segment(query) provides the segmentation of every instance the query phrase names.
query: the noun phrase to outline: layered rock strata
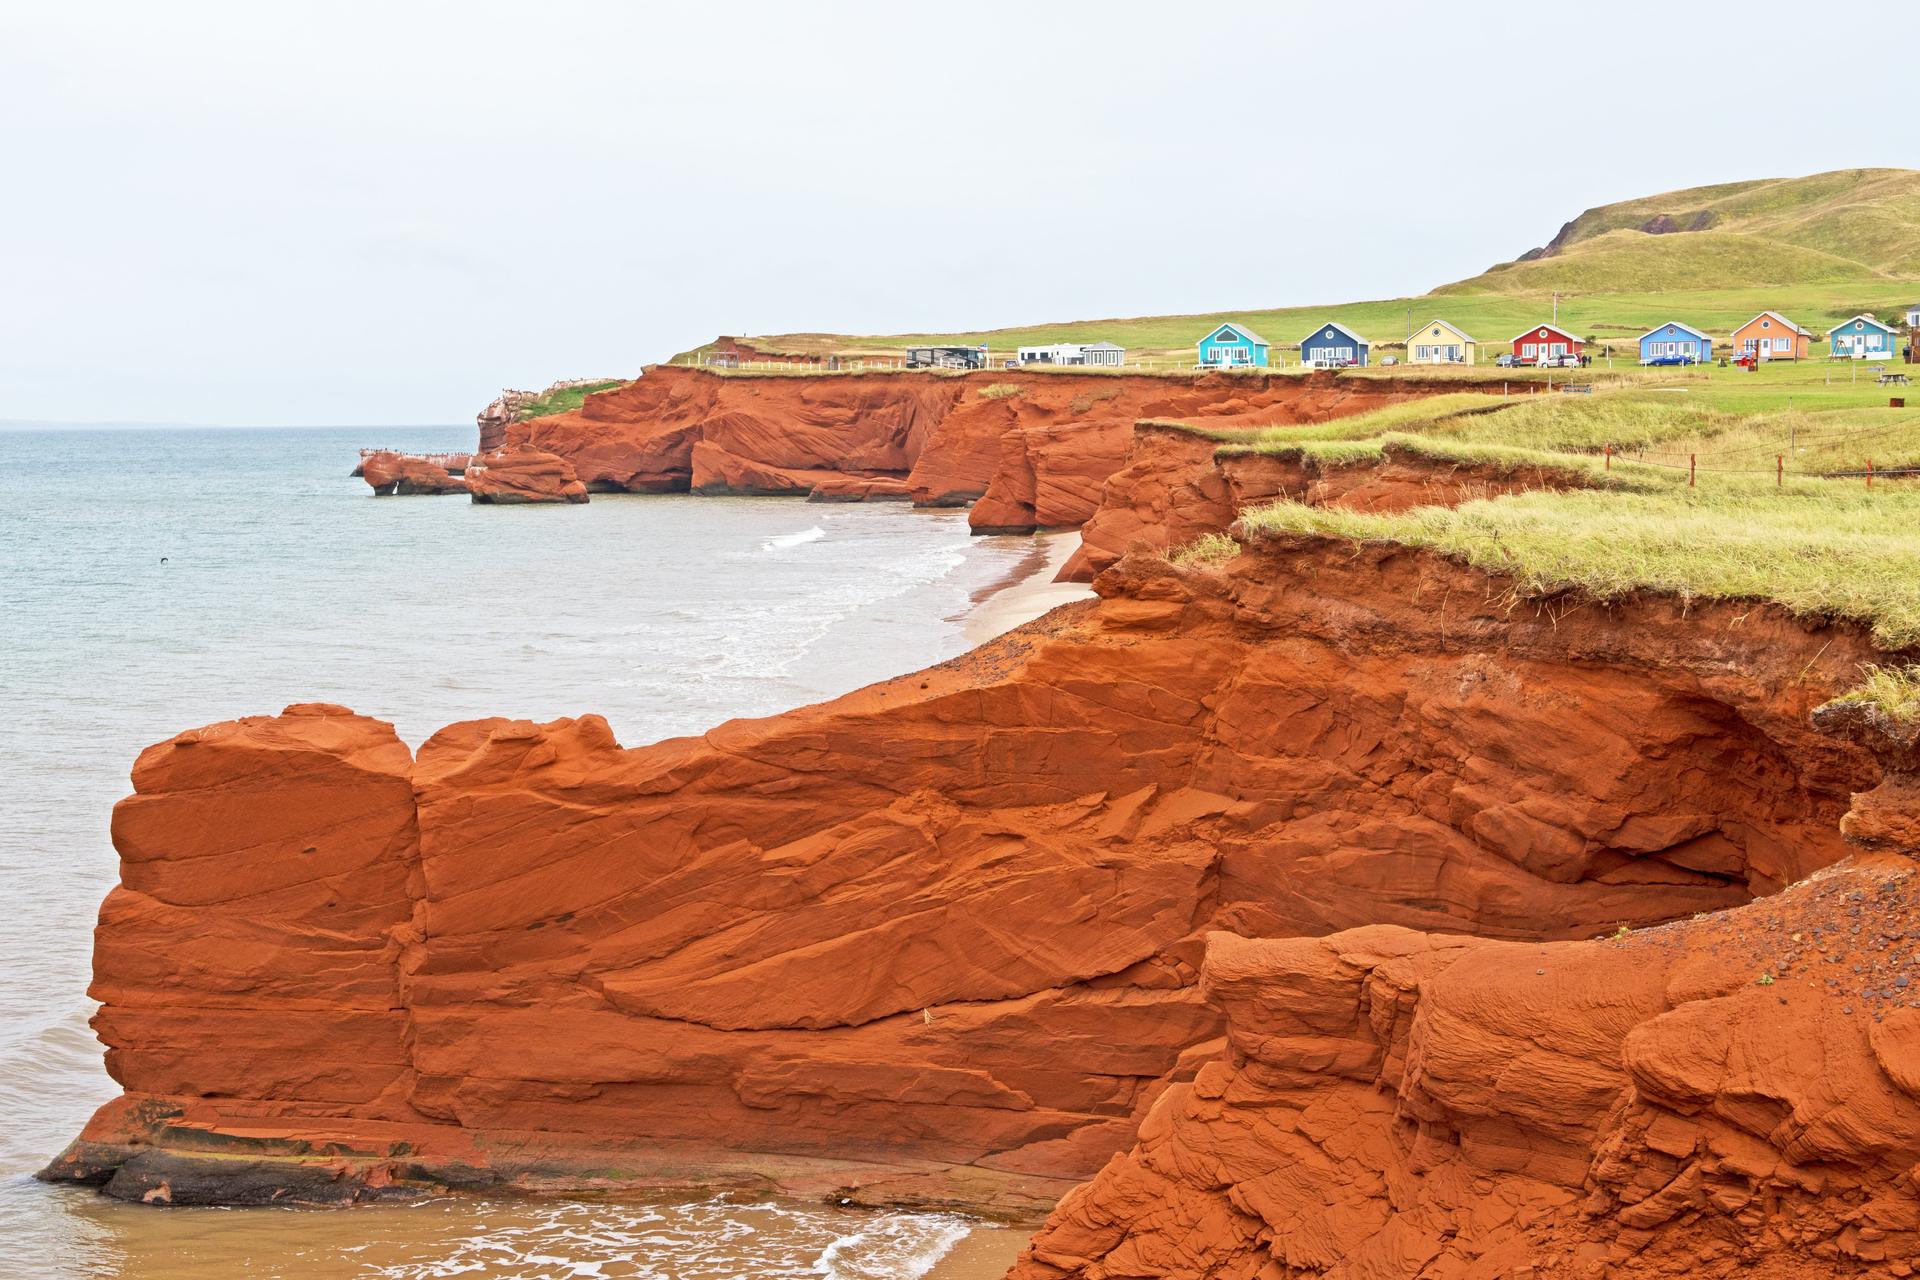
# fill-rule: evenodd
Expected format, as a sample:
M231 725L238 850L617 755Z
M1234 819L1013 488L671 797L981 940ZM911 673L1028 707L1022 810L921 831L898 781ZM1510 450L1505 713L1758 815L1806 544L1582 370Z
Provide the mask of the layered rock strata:
M1015 1280L1165 1276L1581 1277L1795 1277L1902 1274L1920 1248L1920 1203L1912 1176L1920 1155L1919 889L1910 858L1860 856L1754 905L1600 941L1522 944L1374 926L1314 939L1210 938L1201 981L1227 1025L1227 1047L1191 1080L1169 1087L1143 1122L1138 1144L1061 1204L1012 1273Z
M476 504L586 503L589 499L588 491L566 459L523 444L509 444L503 448L479 457L466 475L466 486Z
M1848 795L1878 780L1870 751L1811 729L1810 707L1875 654L1857 630L1801 623L1768 607L1514 600L1501 580L1407 549L1269 539L1214 572L1130 557L1098 579L1099 600L1061 610L961 659L818 706L639 749L621 748L601 719L455 724L410 755L383 723L324 706L194 730L144 753L114 824L124 877L101 911L94 992L111 1071L125 1089L46 1176L102 1185L117 1197L191 1200L352 1198L426 1184L595 1187L725 1183L875 1202L1042 1209L1193 1097L1195 1072L1221 1057L1237 1008L1200 985L1210 933L1258 936L1347 980L1344 955L1466 949L1410 941L1414 933L1478 934L1495 970L1535 947L1743 905L1837 860ZM1033 1264L1129 1276L1078 1243ZM1389 942L1287 942L1380 924ZM1326 1020L1324 1065L1348 1063L1345 1024ZM1583 1135L1558 1131L1555 1159L1575 1159ZM1361 1063L1337 1080L1378 1092Z
M437 495L469 492L465 476L455 476L443 466L424 458L390 452L371 454L363 460L358 472L377 496Z
M1243 510L1279 499L1365 511L1398 511L1425 505L1455 506L1467 501L1531 491L1587 487L1591 476L1577 468L1444 462L1389 443L1379 458L1326 464L1298 450L1258 449L1180 424L1146 421L1134 425L1125 464L1105 482L1098 507L1081 529L1082 546L1058 574L1061 581L1088 581L1131 550L1165 554L1208 534L1224 533Z
M1422 396L1484 388L1455 379L1373 378L1331 374L1087 375L1006 371L960 375L914 372L795 376L730 374L665 365L618 389L588 396L579 411L502 425L501 440L532 445L568 459L590 490L809 495L894 497L900 485L922 506L968 506L976 532L1029 532L1039 527L1075 527L1093 514L1107 478L1124 465L1134 420L1151 416L1191 418L1223 427L1316 422Z

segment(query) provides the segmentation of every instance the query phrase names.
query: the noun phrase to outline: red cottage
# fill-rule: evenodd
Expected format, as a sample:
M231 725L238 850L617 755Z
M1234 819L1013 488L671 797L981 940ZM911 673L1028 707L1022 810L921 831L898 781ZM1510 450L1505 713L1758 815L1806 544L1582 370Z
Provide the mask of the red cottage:
M1552 357L1565 356L1579 357L1584 354L1584 340L1553 324L1542 324L1513 338L1512 353L1516 361L1533 364Z

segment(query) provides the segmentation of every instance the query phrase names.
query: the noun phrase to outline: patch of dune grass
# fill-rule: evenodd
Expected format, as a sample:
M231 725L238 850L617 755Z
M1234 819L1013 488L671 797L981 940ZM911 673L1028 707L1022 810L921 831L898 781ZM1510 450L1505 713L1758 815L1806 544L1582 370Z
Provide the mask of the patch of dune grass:
M589 394L610 390L626 385L626 380L609 379L576 386L550 390L533 399L522 409L520 416L524 419L550 416L580 409Z
M1222 431L1214 434L1225 443L1259 452L1271 445L1285 446L1310 440L1362 440L1401 430L1432 430L1462 414L1486 414L1509 409L1512 403L1496 395L1473 393L1449 393L1389 405L1376 410L1319 423ZM1204 424L1195 424L1195 429L1205 432Z
M1169 553L1167 559L1173 564L1183 566L1213 568L1225 563L1238 555L1241 549L1239 544L1228 536L1218 533L1208 533Z
M1835 701L1871 704L1876 707L1896 724L1904 725L1920 721L1920 665L1892 666L1869 665L1865 668L1862 683Z
M979 388L978 397L983 400L993 401L1010 398L1019 397L1024 394L1024 388L1016 384L1002 383L995 383Z
M1702 471L1770 475L1779 457L1790 475L1862 471L1870 459L1879 470L1920 466L1920 407L1777 408L1763 413L1725 407L1709 397L1629 389L1586 396L1561 394L1514 397L1445 395L1318 424L1212 431L1197 423L1185 427L1221 442L1220 454L1256 452L1293 456L1312 453L1319 442L1381 440L1409 434L1470 444L1598 456L1611 446L1617 461L1631 458L1684 471L1691 455Z
M1920 722L1920 665L1894 666L1870 665L1864 668L1864 677L1859 685L1834 700L1837 704L1863 704L1877 709L1894 725L1905 726Z
M1920 489L1889 486L1870 491L1856 481L1794 480L1785 487L1721 477L1715 485L1689 489L1683 480L1640 490L1545 492L1381 515L1281 502L1242 515L1248 533L1307 534L1425 547L1485 570L1509 576L1524 596L1574 589L1604 601L1647 589L1684 598L1772 601L1801 616L1850 619L1869 625L1881 646L1898 650L1920 642Z

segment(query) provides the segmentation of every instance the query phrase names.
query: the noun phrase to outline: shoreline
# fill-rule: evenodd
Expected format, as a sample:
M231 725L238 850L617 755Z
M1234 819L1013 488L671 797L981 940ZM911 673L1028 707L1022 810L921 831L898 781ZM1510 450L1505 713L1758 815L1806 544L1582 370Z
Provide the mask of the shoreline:
M1028 534L1033 546L1031 553L1008 576L1004 583L981 595L960 619L965 639L970 647L977 647L1064 604L1093 598L1095 593L1089 584L1053 581L1056 575L1081 545L1078 529Z
M998 1224L982 1222L975 1225L924 1273L922 1280L1002 1280L1032 1238L1033 1230Z

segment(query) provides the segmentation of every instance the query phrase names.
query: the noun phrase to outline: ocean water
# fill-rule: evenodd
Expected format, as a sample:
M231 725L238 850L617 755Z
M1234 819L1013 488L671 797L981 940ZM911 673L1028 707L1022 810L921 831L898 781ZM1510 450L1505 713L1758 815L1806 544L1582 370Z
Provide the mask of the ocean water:
M823 699L963 652L963 619L977 602L1034 561L1030 539L969 537L964 513L770 499L600 495L581 507L477 507L460 497L375 498L349 471L361 443L424 450L469 447L471 427L402 430L0 430L0 896L8 915L0 952L0 1277L667 1277L676 1280L994 1275L1015 1233L945 1215L848 1213L822 1207L701 1200L528 1202L442 1198L417 1207L296 1211L153 1210L30 1181L114 1090L89 1027L90 926L117 869L107 824L138 750L188 727L304 701L333 701L391 721L412 745L449 721L498 714L539 719L597 711L632 745Z

